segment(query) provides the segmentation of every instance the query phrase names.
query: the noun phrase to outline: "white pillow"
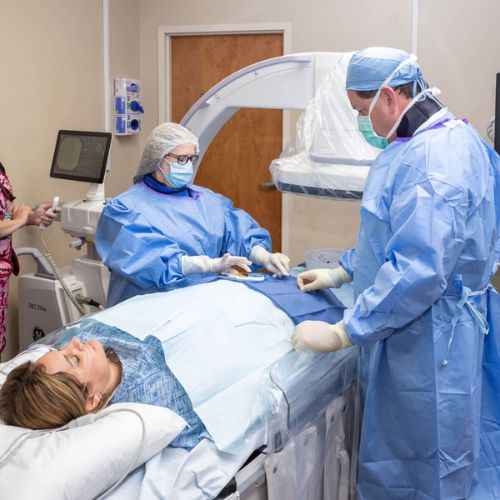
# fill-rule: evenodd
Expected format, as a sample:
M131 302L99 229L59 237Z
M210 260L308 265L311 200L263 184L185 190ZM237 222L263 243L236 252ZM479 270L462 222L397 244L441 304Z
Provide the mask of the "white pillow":
M120 480L123 475L142 464L169 444L185 427L186 423L179 415L165 408L135 403L121 403L110 406L94 415L83 416L72 422L69 429L39 435L25 441L0 469L0 495L2 499L9 500L38 499L36 500L81 499L94 498ZM18 427L5 425L0 419L0 459L17 437L31 431ZM29 359L37 359L46 349L29 352L22 356L22 362L18 358L7 363L0 364L0 384L4 381L5 375L12 368ZM142 452L137 457L142 443Z

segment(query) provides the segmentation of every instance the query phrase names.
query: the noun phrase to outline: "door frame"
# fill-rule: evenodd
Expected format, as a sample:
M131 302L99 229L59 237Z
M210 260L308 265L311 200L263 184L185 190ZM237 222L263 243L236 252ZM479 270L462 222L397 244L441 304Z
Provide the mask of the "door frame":
M159 123L171 120L172 107L170 85L166 85L171 81L171 37L189 35L193 36L221 34L265 34L278 33L283 35L283 55L291 54L291 39L292 27L291 23L253 23L251 24L196 25L158 26L158 37L157 41L158 49L158 111ZM289 253L288 243L289 239L289 225L286 194L282 192L281 201L281 250L285 253ZM291 129L291 111L283 110L282 143L284 147L294 133Z

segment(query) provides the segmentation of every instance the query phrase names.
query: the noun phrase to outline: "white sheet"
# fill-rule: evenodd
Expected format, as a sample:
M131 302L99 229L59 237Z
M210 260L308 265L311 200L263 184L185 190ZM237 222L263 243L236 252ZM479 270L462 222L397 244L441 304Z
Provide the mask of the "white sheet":
M138 500L167 499L198 500L214 498L236 473L247 459L249 454L242 453L238 455L220 452L211 440L203 440L190 452L181 449L167 448L152 458L121 485L112 499L134 498ZM323 408L325 401L319 403L315 387L327 385L330 389L336 386L335 380L351 380L348 368L356 357L356 352L350 349L342 352L321 355L303 352L299 353L293 352L282 358L274 368L275 375L280 383L285 379L290 382L294 389L286 393L294 399L298 393L302 393L301 404L311 408L313 416ZM301 374L297 376L290 376L291 373ZM342 392L342 383L338 390ZM281 423L285 426L286 418Z
M214 443L207 439L203 439L189 454L186 450L168 447L152 458L142 467L129 476L126 482L121 485L107 498L115 500L121 500L125 498L133 498L138 500L167 499L198 500L213 499L226 485L239 469L246 458L218 451Z

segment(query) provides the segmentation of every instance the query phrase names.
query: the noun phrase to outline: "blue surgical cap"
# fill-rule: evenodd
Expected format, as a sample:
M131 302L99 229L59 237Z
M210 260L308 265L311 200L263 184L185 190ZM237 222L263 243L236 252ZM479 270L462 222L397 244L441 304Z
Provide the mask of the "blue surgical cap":
M346 90L378 90L382 85L386 79L397 67L402 62L410 57L408 53L400 49L381 47L371 47L355 53L352 57L347 68L346 85ZM423 75L420 68L416 62L412 62L405 65L396 72L389 83L391 87L394 87L416 81L423 82Z

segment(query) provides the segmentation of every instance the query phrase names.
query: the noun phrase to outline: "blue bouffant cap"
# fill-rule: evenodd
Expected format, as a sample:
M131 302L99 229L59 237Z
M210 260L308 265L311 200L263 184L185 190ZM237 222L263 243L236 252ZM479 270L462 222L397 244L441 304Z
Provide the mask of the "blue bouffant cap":
M400 49L381 47L371 47L357 52L352 56L347 69L346 86L346 90L378 90L382 85L386 79L398 66L402 62L409 58L410 54ZM421 70L415 60L406 64L395 73L388 84L392 87L395 87L412 82L418 82L422 88L426 87Z

